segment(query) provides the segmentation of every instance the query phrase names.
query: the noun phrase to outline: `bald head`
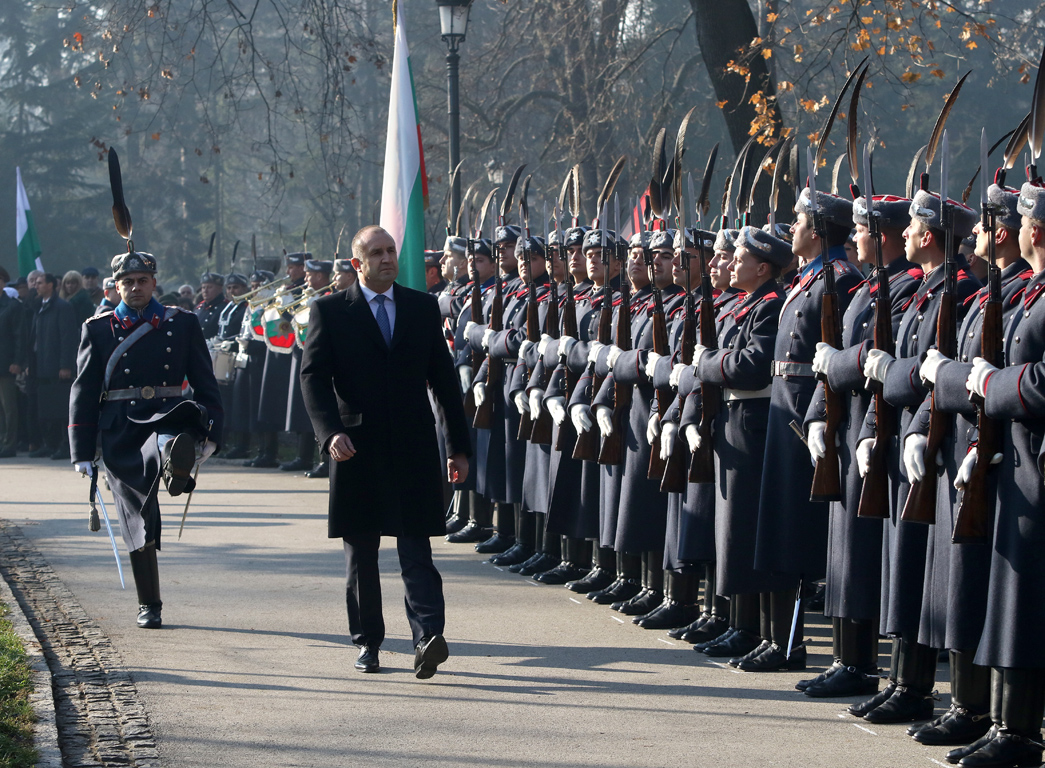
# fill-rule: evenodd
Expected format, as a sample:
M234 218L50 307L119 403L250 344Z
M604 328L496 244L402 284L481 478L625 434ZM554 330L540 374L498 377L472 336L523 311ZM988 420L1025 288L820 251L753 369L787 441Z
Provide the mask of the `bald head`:
M352 264L358 273L359 281L368 288L378 293L384 293L391 287L398 275L398 257L395 241L389 233L379 226L371 225L361 229L352 239Z

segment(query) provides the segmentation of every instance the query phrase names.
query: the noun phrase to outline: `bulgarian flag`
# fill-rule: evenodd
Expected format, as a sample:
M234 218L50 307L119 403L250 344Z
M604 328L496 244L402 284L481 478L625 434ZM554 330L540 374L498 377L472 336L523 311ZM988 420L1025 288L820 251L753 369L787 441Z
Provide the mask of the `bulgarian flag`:
M395 29L394 51L381 200L380 224L396 240L399 256L399 283L411 288L425 291L424 262L424 212L428 206L428 192L418 114L405 30L402 15L395 12L397 3L393 3L393 21Z
M40 256L41 250L37 234L19 167L16 167L17 193L16 233L19 274L23 276L34 270L44 271Z

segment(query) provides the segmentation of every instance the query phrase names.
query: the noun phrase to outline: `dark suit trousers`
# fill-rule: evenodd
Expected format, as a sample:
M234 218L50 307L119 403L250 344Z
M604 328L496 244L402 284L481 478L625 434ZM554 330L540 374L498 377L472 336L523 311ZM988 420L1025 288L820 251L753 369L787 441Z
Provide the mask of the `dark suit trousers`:
M346 602L350 630L353 643L358 646L380 647L385 637L378 558L380 534L365 534L344 538L347 577ZM396 541L405 594L405 607L415 646L424 638L444 633L445 613L441 577L432 560L431 543L429 537L399 536Z

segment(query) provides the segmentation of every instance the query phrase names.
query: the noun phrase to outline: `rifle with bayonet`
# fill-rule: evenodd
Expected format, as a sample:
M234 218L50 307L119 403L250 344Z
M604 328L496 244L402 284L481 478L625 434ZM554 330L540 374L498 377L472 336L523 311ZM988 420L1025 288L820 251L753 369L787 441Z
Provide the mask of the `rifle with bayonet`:
M609 274L608 252L612 252L612 256L620 265L620 285L621 301L618 307L617 327L615 333L615 344L622 352L632 349L630 298L627 275L626 254L619 233L619 203L615 212L615 231L617 235L611 247L604 249L607 278ZM634 387L614 381L614 404L612 414L613 431L603 439L597 462L604 465L619 465L624 463L624 416L630 408Z
M533 273L532 256L530 246L529 213L527 198L528 189L531 178L529 175L524 181L520 196L520 216L524 230L520 241L523 247L523 261L526 265L527 283L526 338L535 347L540 340L539 310L535 277ZM520 441L530 441L533 426L528 407L521 414L517 437ZM518 363L524 367L524 389L533 370L521 358Z
M572 226L577 226L578 220L576 213L579 209L573 197L579 198L577 183L579 176L579 166L575 166L567 176L560 194L559 203L554 212L555 228L560 235L558 248L566 271L565 278L566 299L563 312L562 333L576 340L578 336L578 328L573 279L568 267L568 254L564 246L565 232L560 232L559 217L569 198L572 215ZM557 451L572 451L571 444L577 437L571 418L567 418L560 426L556 443L554 447ZM565 403L569 403L579 378L578 374L565 365Z
M475 263L475 240L481 237L488 209L496 194L498 188L494 188L488 195L480 212L478 224L475 230L475 239L471 228L467 233L466 247L468 264L471 272L472 284L470 306L470 321L478 325L483 323L482 288L481 282ZM475 402L473 387L469 386L465 396L464 403L466 414L474 423L477 409ZM471 349L472 371L478 373L486 354L480 349Z
M544 236L547 260L549 281L549 300L548 309L545 320L545 332L553 339L559 339L559 313L558 292L554 274L554 266L555 260L550 242L546 202L543 208ZM530 436L530 443L541 445L552 445L553 421L550 413L545 406L533 425ZM543 374L537 385L543 390L547 387L550 371L543 368ZM556 245L554 251L559 251L560 245Z

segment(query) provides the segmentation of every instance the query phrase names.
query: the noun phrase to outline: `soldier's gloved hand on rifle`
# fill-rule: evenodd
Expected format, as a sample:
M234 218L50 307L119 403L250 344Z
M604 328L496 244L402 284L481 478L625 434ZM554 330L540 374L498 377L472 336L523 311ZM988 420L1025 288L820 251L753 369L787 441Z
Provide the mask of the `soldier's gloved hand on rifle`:
M676 441L678 432L678 426L673 422L669 420L664 422L661 428L659 451L661 459L667 461L671 455Z
M488 350L495 332L492 329L488 328L484 332L482 337L481 344L483 348Z
M543 332L537 346L538 353L542 358L546 353L548 345L554 340L551 336Z
M470 336L474 329L480 327L480 324L475 323L474 321L468 320L465 325L464 332L465 338L468 338Z
M579 403L570 407L569 411L571 420L577 433L580 434L590 431L592 424L588 406Z
M702 447L702 438L700 434L698 426L694 424L690 424L685 427L683 432L691 453L694 453Z
M73 465L76 472L89 478L94 477L94 466L89 462L77 462Z
M973 366L966 383L966 389L982 398L984 397L988 379L998 368L994 366L981 357L975 357L973 361Z
M457 368L458 372L462 393L466 393L472 385L473 374L473 370L471 366L461 366Z
M486 392L486 383L482 381L478 381L473 386L473 396L477 407L480 407L484 403Z
M873 349L868 352L864 366L863 372L866 377L881 383L884 383L888 369L895 360L894 356L883 350Z
M535 421L541 416L542 404L544 397L544 393L538 388L534 388L529 392L528 401L529 411L531 420Z
M601 351L606 345L603 344L597 341L592 341L589 347L588 356L588 362L593 365L597 362L598 357Z
M669 377L669 385L677 389L680 385L681 377L689 366L680 363L674 365L671 373Z
M651 380L654 378L657 363L663 356L652 350L648 352L647 361L644 367L644 372L647 378Z
M529 341L528 339L524 339L521 343L518 352L518 359L523 360L526 356L530 348L534 346L534 342Z
M976 463L977 451L973 449L969 451L959 467L954 480L953 485L955 489L960 491L964 490L972 476ZM996 453L991 459L991 464L995 465L1001 462L1003 458L1003 453Z
M707 346L697 343L694 348L691 363L692 367L696 370L702 355L707 351Z
M566 419L565 398L561 396L556 396L544 399L544 405L548 410L553 420L556 425L562 425Z
M199 465L203 463L213 455L217 448L216 442L208 439L204 443L200 451L200 455L198 461Z
M577 341L574 337L563 335L559 337L558 351L558 355L561 360L565 360L568 356L570 350Z
M807 430L807 447L814 467L818 461L826 456L826 442L825 438L826 426L826 422L819 420L809 422Z
M856 451L856 456L859 475L862 479L866 475L870 467L872 455L876 442L875 438L865 438L858 443Z
M600 405L595 408L596 421L603 437L608 437L612 435L614 428L612 417L612 409L608 406Z
M936 380L937 374L940 366L949 359L936 349L929 349L924 360L921 364L919 370L920 378L929 383L934 385Z
M816 351L813 358L812 364L812 368L815 373L826 376L831 359L840 351L824 341L816 343Z
M912 483L920 481L926 476L926 462L925 451L927 443L927 436L919 433L914 433L905 438L903 450L903 460L908 479ZM943 466L943 460L938 451L935 458L937 466Z
M661 431L660 416L657 410L654 408L650 415L647 425L646 432L646 438L649 445L653 447Z
M621 349L614 345L610 345L606 362L608 368L612 370L616 361L622 353Z
M525 391L518 391L513 397L513 401L520 415L526 415L529 409L529 401Z

